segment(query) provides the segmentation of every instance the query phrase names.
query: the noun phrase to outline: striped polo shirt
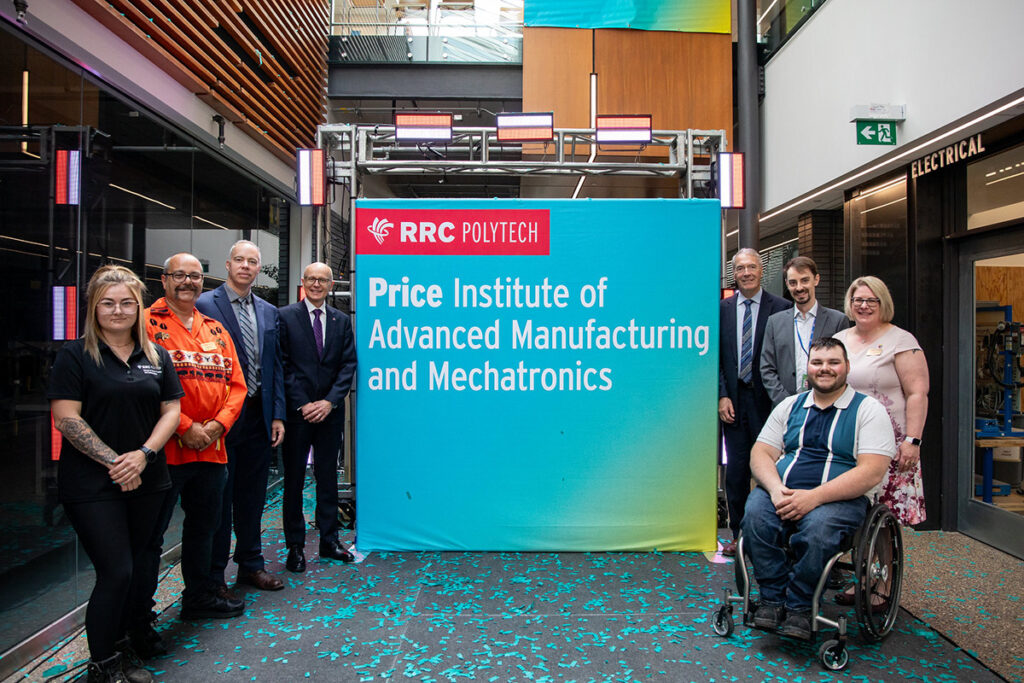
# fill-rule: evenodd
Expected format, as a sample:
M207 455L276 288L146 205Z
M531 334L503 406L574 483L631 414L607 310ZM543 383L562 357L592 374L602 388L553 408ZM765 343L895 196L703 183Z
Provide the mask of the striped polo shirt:
M812 489L855 467L860 453L874 453L892 457L897 453L891 422L885 409L878 401L847 386L843 394L829 407L822 409L816 406L811 391L803 392L783 400L773 411L757 440L783 452L775 464L783 484L792 489Z

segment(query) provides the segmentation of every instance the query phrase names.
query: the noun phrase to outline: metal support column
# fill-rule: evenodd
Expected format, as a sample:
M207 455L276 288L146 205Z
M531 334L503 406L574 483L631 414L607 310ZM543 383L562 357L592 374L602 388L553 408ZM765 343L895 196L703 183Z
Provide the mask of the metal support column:
M759 242L758 216L761 203L761 137L758 100L758 80L756 0L737 0L737 30L738 42L736 71L738 115L738 149L745 154L744 167L745 208L739 211L739 248L750 247L758 250Z

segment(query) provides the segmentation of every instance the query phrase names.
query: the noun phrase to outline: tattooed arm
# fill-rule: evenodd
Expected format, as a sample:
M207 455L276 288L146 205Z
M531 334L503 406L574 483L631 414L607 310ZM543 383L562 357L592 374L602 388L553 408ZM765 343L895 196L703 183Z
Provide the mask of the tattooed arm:
M68 440L77 449L88 457L110 469L119 455L101 440L81 416L81 402L67 399L57 399L51 401L51 410L55 426Z

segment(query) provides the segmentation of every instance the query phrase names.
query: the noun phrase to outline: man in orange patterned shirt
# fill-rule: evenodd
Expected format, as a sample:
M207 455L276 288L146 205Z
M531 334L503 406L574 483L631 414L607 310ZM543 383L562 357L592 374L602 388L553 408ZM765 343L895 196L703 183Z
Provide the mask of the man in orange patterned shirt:
M246 395L246 384L238 363L234 343L221 323L200 313L194 306L202 290L202 264L192 254L182 253L167 259L162 277L165 295L145 311L146 330L153 341L167 349L185 393L178 429L165 448L173 485L165 502L157 536L151 545L147 575L154 592L163 537L179 497L184 514L181 568L185 586L182 596L181 619L227 618L239 616L244 610L244 600L223 593L210 577L212 541L220 516L220 506L227 474L227 454L224 437L240 414ZM141 626L132 642L153 640L152 628ZM154 655L161 647L137 648Z

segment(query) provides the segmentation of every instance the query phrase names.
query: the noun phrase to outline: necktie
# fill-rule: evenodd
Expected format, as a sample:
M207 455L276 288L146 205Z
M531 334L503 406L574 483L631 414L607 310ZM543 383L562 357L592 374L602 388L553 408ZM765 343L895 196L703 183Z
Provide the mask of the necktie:
M313 331L317 349L318 357L322 357L324 340L323 337L323 328L320 316L322 315L322 311L319 309L314 309L313 313L315 317L313 324Z
M753 301L748 299L743 302L745 308L742 324L741 348L740 371L740 379L746 383L750 383L752 378L752 315L751 310Z
M247 396L253 396L258 388L258 378L256 334L249 310L249 298L245 297L238 300L239 306L238 320L242 335L242 339L247 359L246 373L247 391Z

